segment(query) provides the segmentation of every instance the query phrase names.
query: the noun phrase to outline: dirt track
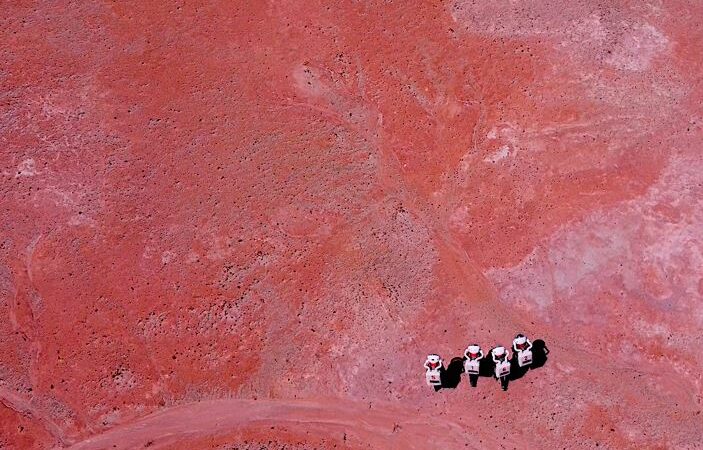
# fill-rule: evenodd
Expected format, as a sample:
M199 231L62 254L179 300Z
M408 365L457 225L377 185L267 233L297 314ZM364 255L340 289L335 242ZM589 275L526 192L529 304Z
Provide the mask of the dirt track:
M319 437L334 437L349 448L392 448L425 449L434 444L438 448L449 448L463 441L471 444L464 448L483 448L487 445L495 446L501 439L471 443L472 430L457 424L431 418L413 411L403 411L388 405L370 405L332 399L326 401L242 400L233 399L204 402L169 408L129 424L117 427L109 431L69 447L75 450L95 450L111 448L126 449L143 448L148 442L150 448L168 448L187 439L212 436L226 436L234 430L250 427L260 427L265 438L278 444L276 432L269 431L281 426L302 432L311 432Z

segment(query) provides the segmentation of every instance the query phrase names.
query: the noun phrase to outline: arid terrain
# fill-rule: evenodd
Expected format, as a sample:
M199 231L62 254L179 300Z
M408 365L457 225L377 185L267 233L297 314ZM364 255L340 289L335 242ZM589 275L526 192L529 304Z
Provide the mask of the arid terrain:
M372 449L703 449L703 2L692 0L301 1L169 0L4 0L0 9L0 449L185 449L251 450ZM439 352L447 363L471 343L508 345L518 331L545 342L551 352L545 365L512 382L506 392L490 377L435 392L426 385L422 364L428 353Z

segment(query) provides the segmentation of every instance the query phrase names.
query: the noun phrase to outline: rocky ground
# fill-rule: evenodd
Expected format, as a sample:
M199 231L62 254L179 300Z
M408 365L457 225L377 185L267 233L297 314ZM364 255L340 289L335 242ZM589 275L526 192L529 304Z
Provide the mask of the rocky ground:
M703 4L696 1L346 1L12 1L4 3L0 29L0 449L60 448L305 449L354 448L699 448L703 438L701 359L703 316L703 25ZM438 352L448 361L471 343L507 345L518 331L544 340L551 351L546 365L513 382L506 393L491 379L434 392L425 385L422 364L427 353Z

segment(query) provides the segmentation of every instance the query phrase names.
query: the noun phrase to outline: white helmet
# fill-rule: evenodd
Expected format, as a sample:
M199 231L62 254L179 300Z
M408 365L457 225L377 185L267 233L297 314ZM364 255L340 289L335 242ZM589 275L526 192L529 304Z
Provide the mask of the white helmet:
M431 354L427 356L427 361L431 362L432 363L439 363L441 358L440 357L440 356L435 354Z
M518 335L514 340L513 342L518 345L521 345L526 343L527 338L523 335Z
M476 345L471 345L467 347L467 353L469 353L476 354L480 352L480 346Z
M506 349L505 348L501 346L496 346L492 351L492 353L498 356L506 353Z

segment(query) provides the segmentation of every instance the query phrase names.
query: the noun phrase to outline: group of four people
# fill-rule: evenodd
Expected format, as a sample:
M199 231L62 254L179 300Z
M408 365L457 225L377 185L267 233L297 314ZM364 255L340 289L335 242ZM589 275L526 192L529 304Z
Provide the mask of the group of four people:
M507 349L499 345L490 350L491 371L493 376L501 381L502 390L507 390L511 367L511 361L515 362L521 368L529 366L532 362L532 343L524 334L518 334L512 342L513 353L511 358ZM476 386L481 372L481 363L484 357L484 353L478 344L473 344L468 346L464 352L463 365L464 371L468 376L472 387ZM426 371L426 380L428 385L434 386L437 391L442 387L442 373L445 371L442 358L436 354L430 354L424 364Z

